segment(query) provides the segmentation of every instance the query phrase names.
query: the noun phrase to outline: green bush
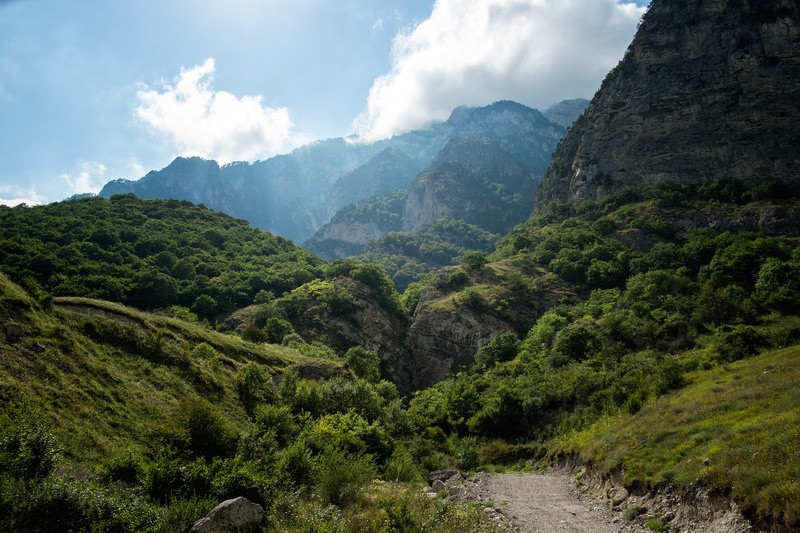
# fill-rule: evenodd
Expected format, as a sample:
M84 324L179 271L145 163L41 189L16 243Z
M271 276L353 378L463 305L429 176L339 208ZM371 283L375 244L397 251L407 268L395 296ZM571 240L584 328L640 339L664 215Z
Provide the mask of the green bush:
M422 477L422 473L409 450L404 446L398 445L387 462L384 467L384 478L389 481L402 482L411 482L420 480Z
M321 453L315 460L314 480L317 493L324 502L340 507L356 501L365 485L376 477L376 468L370 456L351 454L331 446Z
M26 403L9 406L0 416L0 473L4 472L10 474L13 478L26 480L41 479L49 475L54 469L62 448L42 419L42 415L38 411L31 409Z
M715 341L715 348L721 359L725 361L733 361L745 358L756 354L759 348L766 346L769 343L767 337L754 327L741 325L730 328L724 328L717 333Z
M486 308L488 304L483 294L477 289L473 287L468 287L457 297L457 301L462 305L475 310L481 310Z
M298 439L289 444L279 455L278 464L284 478L290 486L296 489L302 489L311 486L314 478L314 464L310 449L304 440Z
M277 391L273 382L272 377L263 367L255 363L248 363L239 371L236 381L236 388L240 401L247 412L252 415L255 408L260 404L273 402L277 400Z

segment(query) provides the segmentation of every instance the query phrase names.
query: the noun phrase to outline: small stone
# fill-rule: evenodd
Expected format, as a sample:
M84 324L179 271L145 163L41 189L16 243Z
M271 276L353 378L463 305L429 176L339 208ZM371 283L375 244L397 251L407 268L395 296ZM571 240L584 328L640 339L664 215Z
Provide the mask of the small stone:
M444 482L438 479L432 483L431 487L433 491L433 492L437 493L442 491L446 489Z

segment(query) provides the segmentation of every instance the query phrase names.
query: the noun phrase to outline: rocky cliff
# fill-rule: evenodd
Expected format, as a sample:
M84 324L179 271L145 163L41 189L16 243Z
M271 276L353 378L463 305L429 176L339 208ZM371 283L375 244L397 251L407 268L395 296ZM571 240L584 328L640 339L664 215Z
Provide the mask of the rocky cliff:
M451 141L441 152L432 166L416 178L410 185L403 215L403 231L411 232L432 224L443 217L456 218L473 224L488 231L504 233L510 230L513 225L526 219L532 210L532 200L536 182L527 168L498 144L492 141L469 138L459 138Z
M736 180L749 186L764 181L797 182L799 160L800 132L795 123L800 113L800 5L794 0L654 0L623 60L606 78L590 105L559 146L537 196L538 208L550 201L596 199L630 184L668 180L699 183L721 179Z
M484 107L457 107L446 122L433 126L424 140L419 131L390 139L391 146L363 165L339 179L333 188L332 205L340 206L343 198L363 198L362 203L344 206L303 245L328 259L355 254L366 244L391 231L413 231L432 224L443 217L465 220L491 232L504 232L527 217L532 209L535 184L543 175L558 142L565 133L564 127L549 120L539 111L511 101L500 101ZM568 101L554 106L563 122L581 107L580 101ZM396 210L398 191L395 186L408 191L404 206ZM425 152L413 147L418 144L426 146ZM423 172L409 174L415 168Z

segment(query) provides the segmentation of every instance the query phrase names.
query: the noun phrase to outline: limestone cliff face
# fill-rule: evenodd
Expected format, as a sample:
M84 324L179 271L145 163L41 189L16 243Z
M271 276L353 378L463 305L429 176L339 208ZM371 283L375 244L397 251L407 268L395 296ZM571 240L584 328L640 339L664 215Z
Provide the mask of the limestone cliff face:
M492 315L462 306L454 308L439 307L431 296L426 296L419 304L409 334L410 350L413 357L413 372L410 384L411 390L417 390L431 385L444 379L456 360L473 356L479 348L489 342L496 335L513 331L510 324Z
M440 218L449 217L460 219L492 232L505 232L529 216L533 206L531 200L535 187L535 181L526 167L499 145L491 141L471 138L459 138L451 141L443 149L432 166L416 178L410 185L403 215L403 231L411 232L432 224Z
M794 0L654 0L623 60L607 77L590 105L559 146L537 196L537 208L552 200L578 201L599 198L628 184L670 179L694 184L719 179L736 179L748 185L772 179L787 183L797 181L800 162L800 128L795 124L800 113L800 6Z

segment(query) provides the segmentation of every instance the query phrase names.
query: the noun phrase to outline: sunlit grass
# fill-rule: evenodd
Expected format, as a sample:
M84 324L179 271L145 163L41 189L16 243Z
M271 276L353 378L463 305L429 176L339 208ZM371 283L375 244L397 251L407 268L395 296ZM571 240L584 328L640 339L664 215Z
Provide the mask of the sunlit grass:
M666 483L686 487L697 482L731 495L742 507L755 515L770 516L791 525L800 525L800 346L794 346L715 368L689 374L687 387L649 403L637 415L603 419L587 430L554 443L554 447L576 453L602 471L623 470L626 484L652 488Z

